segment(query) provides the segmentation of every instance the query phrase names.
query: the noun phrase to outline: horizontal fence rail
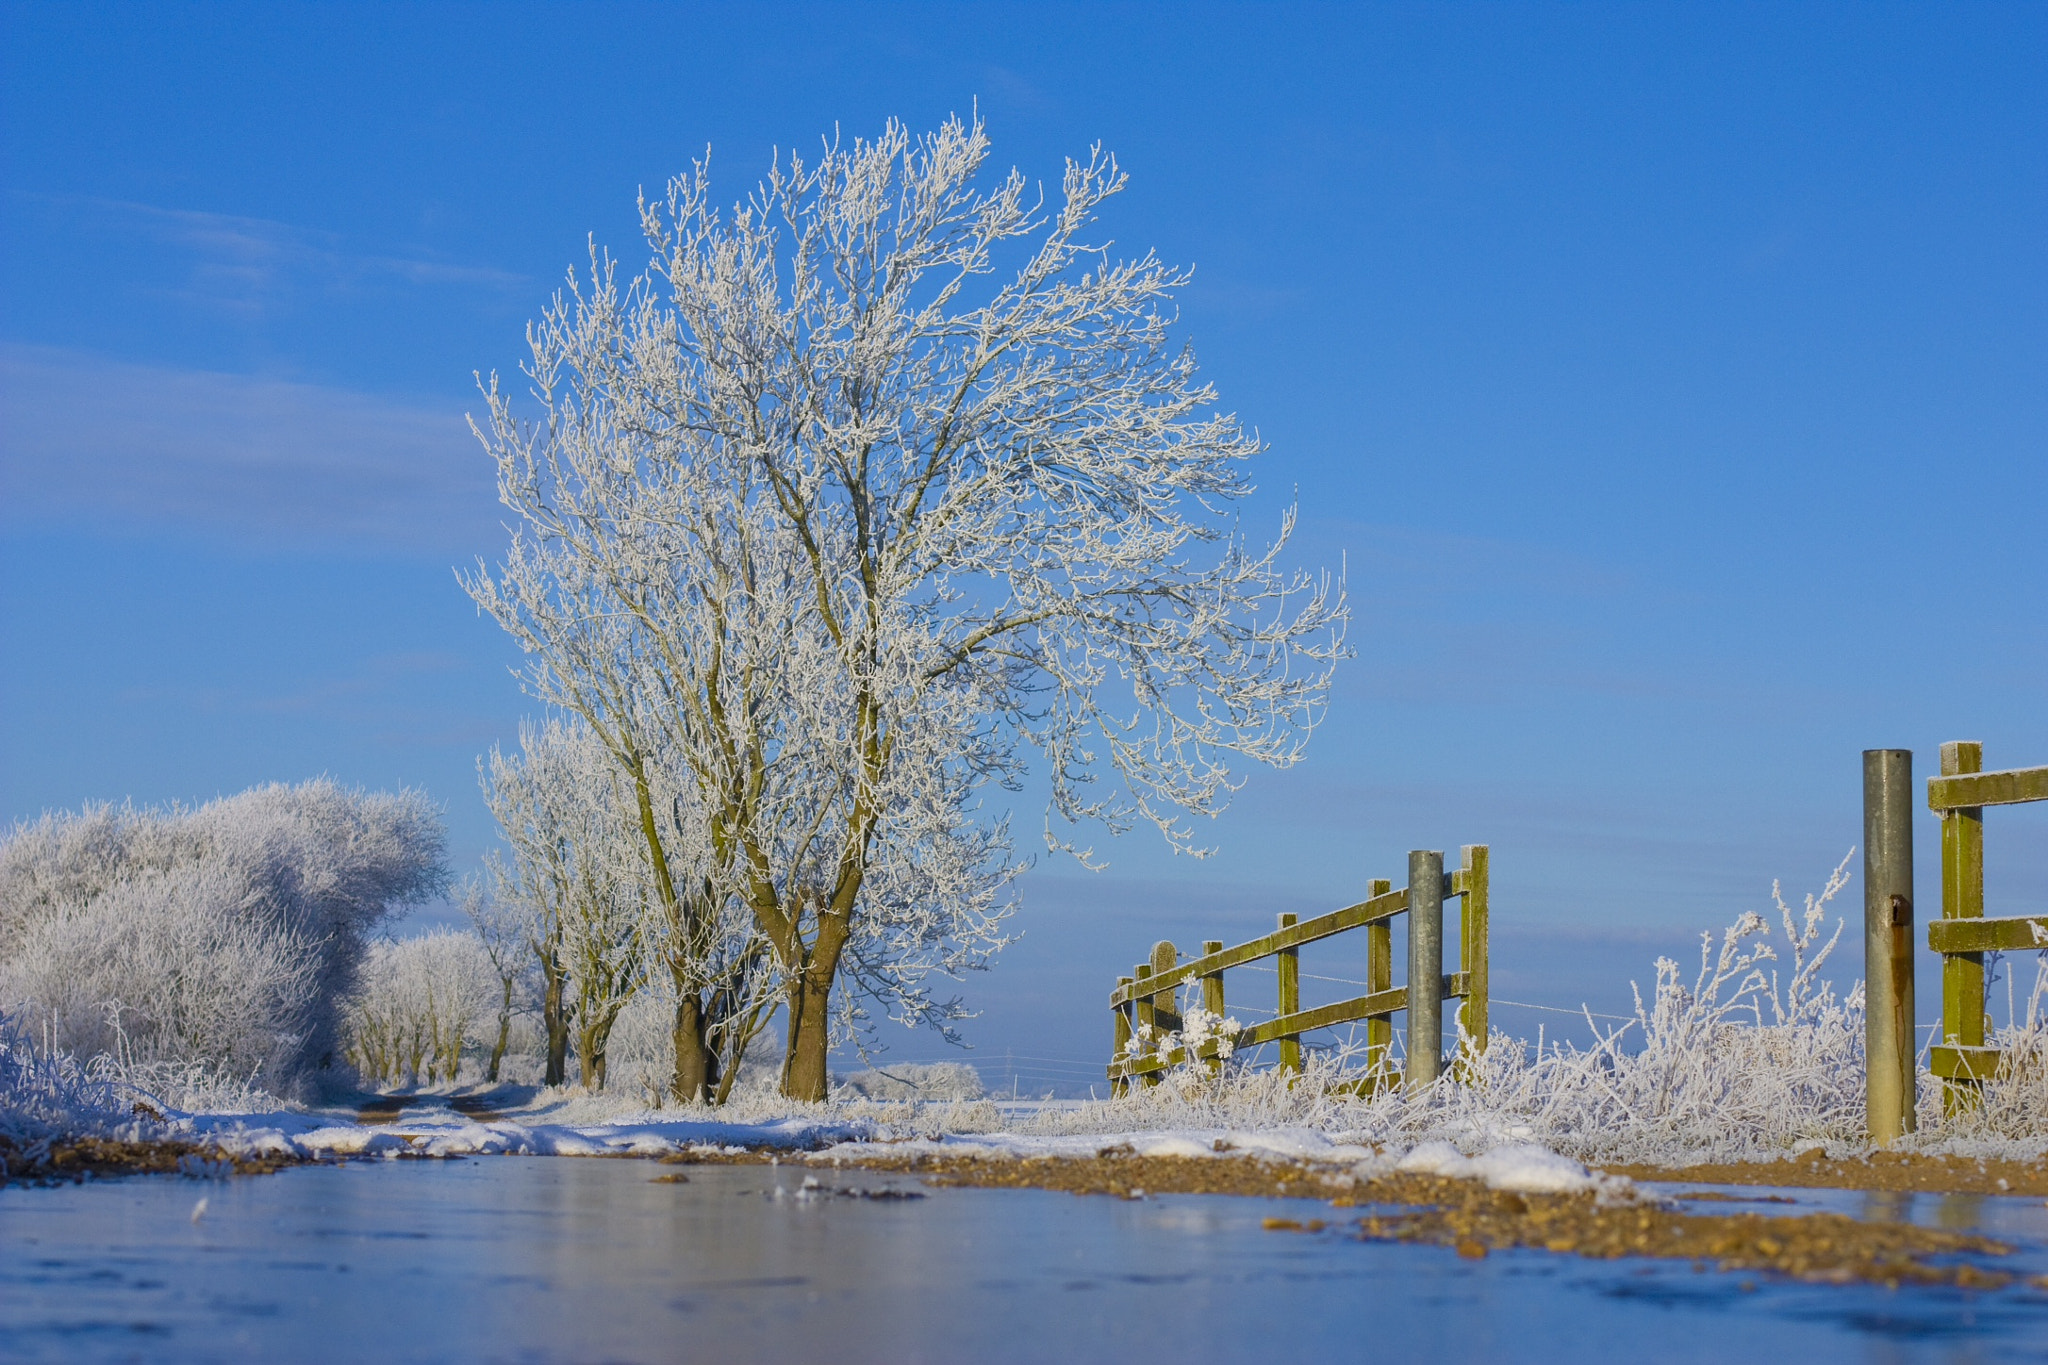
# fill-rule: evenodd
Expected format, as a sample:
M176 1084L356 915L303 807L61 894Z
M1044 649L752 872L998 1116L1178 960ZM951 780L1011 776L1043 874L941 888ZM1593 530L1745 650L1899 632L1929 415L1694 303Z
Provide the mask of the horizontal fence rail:
M1942 919L1928 923L1928 942L1943 960L1942 1043L1929 1049L1929 1071L1945 1080L1945 1102L1951 1110L1972 1101L1975 1086L1996 1077L2002 1057L1998 1049L1986 1046L1985 952L2048 949L2048 916L1985 917L1983 808L2048 800L2048 767L1984 772L1981 742L1959 741L1941 746L1941 775L1928 778L1928 805L1942 817Z
M1390 1074L1393 1015L1411 1013L1405 1082L1414 1086L1435 1079L1441 1066L1441 1002L1462 997L1461 1022L1474 1047L1484 1049L1488 1028L1489 846L1463 847L1461 867L1445 873L1440 852L1418 851L1410 855L1410 886L1396 889L1385 879L1369 882L1367 900L1305 921L1283 913L1274 932L1237 946L1205 941L1201 955L1184 963L1171 941L1155 945L1150 959L1119 980L1109 999L1115 1023L1112 1059L1107 1070L1114 1094L1124 1094L1133 1082L1150 1085L1173 1068L1204 1060L1214 1069L1235 1050L1277 1042L1282 1070L1301 1070L1301 1035L1345 1023L1366 1022L1368 1073ZM1236 968L1275 972L1277 979L1275 1018L1188 1045L1177 991L1199 982L1203 1014L1218 1022L1225 1013L1224 971ZM1300 1004L1300 948L1352 930L1366 931L1367 994L1304 1010ZM1455 896L1460 899L1460 970L1442 972L1442 902ZM1394 986L1391 923L1399 915L1410 914L1408 983ZM1271 957L1273 968L1253 967Z

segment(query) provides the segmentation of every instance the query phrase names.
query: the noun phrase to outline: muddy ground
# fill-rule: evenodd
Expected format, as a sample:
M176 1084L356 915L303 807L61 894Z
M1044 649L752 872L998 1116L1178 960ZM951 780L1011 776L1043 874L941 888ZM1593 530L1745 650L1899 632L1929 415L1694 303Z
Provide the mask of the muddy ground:
M48 1185L140 1174L267 1174L291 1165L306 1164L308 1159L271 1153L253 1156L229 1154L205 1143L165 1140L134 1141L100 1138L72 1139L22 1146L0 1135L0 1184Z
M2048 1289L2048 1277L2023 1279L1997 1265L2013 1248L1988 1238L1894 1223L1869 1222L1829 1212L1696 1214L1694 1205L1730 1201L1724 1192L1600 1199L1592 1194L1521 1194L1492 1190L1475 1180L1395 1173L1364 1181L1342 1168L1270 1160L1158 1157L1112 1152L1090 1158L896 1157L879 1152L846 1165L916 1174L932 1185L1035 1188L1127 1198L1178 1192L1312 1198L1328 1203L1328 1216L1266 1220L1270 1230L1444 1245L1475 1258L1516 1246L1602 1259L1635 1256L1694 1262L1695 1268L1773 1273L1816 1282L1953 1285L1958 1287ZM1716 1168L1689 1168L1679 1178L1725 1184ZM1944 1164L1924 1174L1960 1174ZM844 1163L820 1155L804 1164ZM1821 1163L1804 1162L1810 1177Z
M1715 1164L1674 1168L1632 1165L1603 1167L1609 1172L1644 1181L1971 1194L2048 1196L2048 1160L2007 1161L1878 1152L1866 1158L1830 1159L1818 1152L1777 1162Z

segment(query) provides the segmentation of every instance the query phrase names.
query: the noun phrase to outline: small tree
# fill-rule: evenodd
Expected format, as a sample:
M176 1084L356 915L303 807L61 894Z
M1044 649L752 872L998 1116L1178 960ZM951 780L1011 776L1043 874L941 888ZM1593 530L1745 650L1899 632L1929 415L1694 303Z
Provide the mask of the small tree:
M1201 854L1188 818L1226 806L1237 760L1290 765L1321 715L1347 617L1341 585L1279 567L1293 512L1270 548L1248 546L1227 520L1259 444L1197 379L1192 352L1168 343L1166 304L1188 275L1149 256L1120 262L1090 236L1100 208L1127 183L1102 151L1067 166L1059 204L1048 207L1017 172L978 189L988 144L981 124L952 121L923 139L892 122L879 139L781 163L727 221L712 206L703 162L640 210L653 264L624 286L599 252L529 332L538 423L523 424L493 378L484 441L497 462L501 498L519 518L506 562L465 585L529 652L535 694L584 718L637 788L651 847L648 757L666 754L678 785L678 822L702 833L690 883L662 891L675 922L695 933L738 903L773 950L787 1017L784 1093L822 1099L831 1029L876 1003L896 1019L946 1026L960 1005L928 994L928 978L982 965L1001 945L1013 864L1007 824L976 805L986 783L1016 785L1033 750L1051 787L1046 842L1091 861L1073 826L1154 824L1176 849Z
M723 1098L739 1055L766 1022L771 995L760 963L764 955L748 918L728 907L697 923L678 923L676 886L704 882L683 872L698 849L657 758L637 753L630 771L613 761L612 750L579 719L522 727L519 755L493 751L484 764L485 793L506 834L512 864L494 863L501 898L520 905L541 970L550 1043L550 1083L561 1083L554 1060L573 1031L586 1086L604 1086L606 1039L621 1010L637 991L649 988L649 966L664 963L666 979L651 984L660 997L685 1001L677 1010L679 1100ZM665 834L650 813L665 807L670 813Z
M499 1081L502 1064L509 1047L512 1017L521 986L531 978L535 964L533 951L526 938L526 915L487 893L482 878L466 878L460 889L464 912L486 954L499 985L495 1034L486 1071L486 1081L494 1084Z
M509 861L493 852L486 861L496 903L506 907L517 924L541 979L541 1011L545 1045L543 1084L556 1087L565 1083L572 1007L568 992L568 963L563 941L574 874L557 801L548 792L555 775L546 771L546 752L529 726L521 726L522 753L508 756L495 748L479 764L483 792L511 852Z

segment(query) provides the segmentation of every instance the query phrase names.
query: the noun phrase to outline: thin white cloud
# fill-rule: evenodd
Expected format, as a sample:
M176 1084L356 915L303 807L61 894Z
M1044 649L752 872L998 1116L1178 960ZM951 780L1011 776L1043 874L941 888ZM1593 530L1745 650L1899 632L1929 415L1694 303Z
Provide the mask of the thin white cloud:
M126 363L72 351L0 345L0 522L11 528L74 527L116 533L137 528L195 533L254 548L354 548L444 553L464 559L490 550L501 538L492 471L456 404L432 409L334 388L263 378Z
M17 191L15 198L88 219L101 228L138 235L160 243L188 261L188 278L174 295L241 313L257 312L292 293L306 288L347 290L389 280L417 286L451 286L505 290L526 288L530 282L522 275L494 268L449 261L430 253L354 250L340 234L259 218L175 208L97 197Z

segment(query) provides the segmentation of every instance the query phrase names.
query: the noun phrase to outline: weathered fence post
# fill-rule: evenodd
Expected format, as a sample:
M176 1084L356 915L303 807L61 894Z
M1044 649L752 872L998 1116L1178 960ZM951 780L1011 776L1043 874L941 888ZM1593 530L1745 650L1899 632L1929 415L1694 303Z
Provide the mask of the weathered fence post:
M1277 1015L1283 1018L1300 1010L1299 965L1299 948L1287 948L1275 953L1278 982ZM1302 1069L1301 1047L1298 1034L1287 1034L1278 1039L1281 1070L1298 1074ZM1277 927L1281 930L1292 928L1299 922L1295 914L1282 912L1277 916Z
M1156 1009L1153 995L1149 994L1135 994L1132 1005L1135 1034L1142 1043L1145 1052L1148 1056L1157 1049ZM1141 990L1147 983L1152 973L1151 964L1147 962L1134 966L1134 988ZM1157 1073L1145 1073L1141 1083L1148 1086L1158 1083Z
M1888 749L1863 752L1867 1130L1872 1141L1882 1146L1916 1129L1915 991L1913 969L1913 831L1912 753L1908 750Z
M1170 986L1154 994L1155 1024L1162 1033L1179 1033L1183 1031L1183 1022L1175 989ZM1151 974L1155 979L1171 972L1178 964L1179 956L1176 946L1169 940L1155 943L1150 956Z
M1205 973L1200 979L1202 987L1203 1009L1220 1021L1225 1012L1224 982L1222 972ZM1203 941L1201 955L1205 957L1222 952L1225 946L1224 941ZM1210 1060L1209 1071L1213 1074L1221 1074L1222 1062L1220 1055Z
M1462 897L1460 958L1462 971L1467 975L1466 997L1458 1015L1474 1052L1485 1052L1490 1031L1489 1012L1490 967L1489 962L1490 903L1489 898L1490 848L1484 845L1462 847L1462 867L1466 889Z
M1942 911L1944 919L1982 918L1984 912L1983 875L1983 807L1948 808L1942 812ZM1984 976L1982 952L1943 954L1943 1040L1952 1048L1983 1048L1985 1039ZM1960 740L1940 746L1940 771L1945 777L1982 771L1982 743ZM1968 1080L1951 1079L1944 1089L1945 1108L1951 1112L1975 1097L1976 1087Z
M1442 931L1443 872L1441 851L1416 850L1409 853L1408 878L1408 1031L1405 1079L1406 1088L1413 1092L1434 1082L1439 1075L1442 1057L1443 944Z
M1131 1015L1132 1006L1127 1003L1114 1008L1114 1036L1112 1060L1124 1058L1128 1053L1133 1033ZM1120 1078L1111 1081L1112 1097L1117 1097L1127 1094L1129 1082L1125 1079ZM1117 983L1119 991L1133 984L1133 977L1119 977Z
M1393 990L1392 929L1390 920L1383 920L1366 925L1367 963L1367 994L1377 994ZM1391 1064L1393 1025L1389 1016L1377 1016L1367 1020L1367 1070L1383 1074ZM1371 879L1368 885L1368 900L1392 893L1392 882L1386 879Z
M1446 874L1441 851L1413 851L1410 856L1411 886L1396 891L1388 880L1372 879L1366 900L1306 919L1280 913L1274 932L1232 947L1216 939L1201 942L1199 955L1183 957L1171 941L1161 941L1112 994L1116 1038L1108 1073L1115 1094L1161 1083L1167 1067L1202 1061L1212 1076L1222 1071L1220 1037L1199 1026L1191 1033L1189 1009L1220 1022L1226 1011L1226 971L1271 957L1275 960L1278 1010L1274 1018L1234 1031L1233 1052L1279 1043L1280 1072L1298 1075L1305 1069L1305 1034L1353 1022L1367 1025L1367 1071L1340 1087L1350 1093L1371 1093L1396 1081L1392 1053L1394 1015L1410 1014L1405 1082L1418 1090L1441 1078L1445 1064L1443 1007L1453 995L1465 1002L1459 1020L1474 1046L1458 1051L1455 1065L1470 1065L1484 1046L1488 1026L1489 851L1486 845L1466 845L1457 871ZM1354 930L1367 935L1366 995L1302 1009L1300 948ZM2048 768L2015 774L2020 785L2005 784L1977 805L2007 800L2048 800ZM1444 898L1462 897L1458 971L1445 975ZM1395 988L1391 926L1404 913L1409 917L1408 981ZM1972 932L1999 925L2008 938L2034 921L1977 921ZM2048 936L2048 916L2040 916L2040 932Z
M1988 772L1982 770L1982 746L1972 741L1942 745L1942 775L1928 779L1928 804L1942 818L1943 917L1928 924L1928 945L1943 957L1942 1042L1929 1051L1929 1070L1944 1081L1944 1108L1950 1112L1979 1100L1983 1083L1998 1079L2014 1060L1985 1042L1989 1027L1984 998L1984 953L2040 950L2048 941L2048 915L1985 917L1983 813L1990 806L2048 802L2048 766Z

